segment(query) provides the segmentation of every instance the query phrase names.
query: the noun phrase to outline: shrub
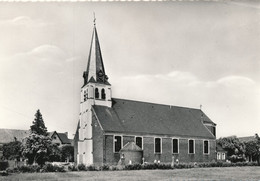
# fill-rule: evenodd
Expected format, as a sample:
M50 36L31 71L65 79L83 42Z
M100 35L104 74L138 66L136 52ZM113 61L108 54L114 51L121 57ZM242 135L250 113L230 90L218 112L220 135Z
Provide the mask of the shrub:
M86 164L78 164L77 167L78 170L81 171L86 171L87 169L85 165Z
M141 165L142 164L128 164L130 165L126 165L125 168L127 170L140 170L142 168Z
M8 176L8 172L6 171L0 171L0 175L3 176Z
M8 161L0 161L0 170L3 171L1 170L6 170L7 169L9 165Z
M105 171L109 170L109 165L105 164L101 166L100 169L100 170Z
M17 168L19 171L20 172L24 172L22 173L29 172L27 173L39 172L41 167L38 165L27 165L29 166L24 165L22 166L21 166Z
M18 167L14 167L16 168L8 168L5 170L9 173L18 173L19 171Z
M193 168L196 166L192 163L181 163L174 165L174 168L178 169L189 168ZM197 165L198 165L198 164L197 163Z
M161 163L159 164L158 165L158 169L172 169L172 168L171 164L167 164Z
M76 165L69 165L68 168L69 171L78 171L78 167L77 169Z
M93 165L90 165L86 167L86 170L89 171L99 171L101 169L97 166Z
M55 165L49 164L45 164L42 168L42 172L65 172L65 170L64 166Z
M111 165L110 167L109 165L109 170L112 171L119 170L117 166Z

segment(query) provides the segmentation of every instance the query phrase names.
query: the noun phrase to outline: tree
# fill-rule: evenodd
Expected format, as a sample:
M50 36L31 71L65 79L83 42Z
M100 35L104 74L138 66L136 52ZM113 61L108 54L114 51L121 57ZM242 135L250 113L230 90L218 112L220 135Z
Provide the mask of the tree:
M38 109L35 115L35 120L34 118L33 125L29 128L31 128L31 133L35 133L35 134L47 136L48 135L47 128L45 126L42 116L42 114L41 114L39 109Z
M245 160L245 144L239 141L239 139L235 136L231 137L218 138L217 143L221 145L223 149L227 151L228 160L229 158L232 162L243 161Z
M48 156L51 152L51 147L52 145L51 138L47 136L35 134L36 133L32 133L27 137L26 138L23 147L23 152L22 152L25 157L28 158L28 163L30 164L35 163L33 164L37 163L41 165L45 163L48 159Z
M31 128L31 132L29 136L24 139L23 145L23 149L22 153L28 160L29 164L33 163L44 164L48 159L48 155L50 155L52 151L52 144L51 139L48 135L47 128L46 128L39 109L38 109L35 115L35 120L34 118L33 125L29 128Z
M245 142L246 150L245 154L249 157L249 161L256 161L259 155L259 149L258 151L257 141L255 140L252 140Z
M51 148L51 154L50 152L48 161L52 162L57 161L57 162L61 161L62 153L61 155L61 150L57 144L52 144L50 150Z
M21 153L22 143L19 141L15 141L8 143L4 144L2 150L3 148L3 155L5 159L9 160L20 159L21 155Z
M75 161L73 160L74 156L74 147L70 145L65 145L61 147L62 161Z

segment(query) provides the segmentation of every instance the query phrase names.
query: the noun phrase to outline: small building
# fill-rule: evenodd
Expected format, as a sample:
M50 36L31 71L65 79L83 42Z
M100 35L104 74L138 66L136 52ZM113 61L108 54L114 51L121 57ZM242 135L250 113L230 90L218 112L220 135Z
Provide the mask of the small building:
M122 159L127 165L127 163L132 164L138 163L142 163L143 154L143 150L138 146L134 143L136 142L128 142L120 151L120 160L122 163Z
M226 161L227 159L227 151L224 150L221 145L217 144L216 149L216 155L217 161Z

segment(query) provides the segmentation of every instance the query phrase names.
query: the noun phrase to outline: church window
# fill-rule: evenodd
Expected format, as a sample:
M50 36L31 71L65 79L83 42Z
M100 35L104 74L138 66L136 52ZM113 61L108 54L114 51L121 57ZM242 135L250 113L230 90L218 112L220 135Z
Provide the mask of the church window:
M120 151L122 147L122 136L114 136L114 152L116 152L116 153Z
M179 147L178 149L179 146L178 139L174 139L172 140L172 144L173 148L172 146L173 151L172 149L173 153L178 153L179 151Z
M155 138L155 153L161 153L162 149L161 151L161 145L162 147L161 142L161 138Z
M102 89L101 92L101 97L102 99L106 99L105 89Z
M204 140L204 145L203 143L204 147L204 154L209 154L209 141L208 140Z
M95 88L95 98L99 98L99 92L98 88Z
M195 152L195 141L193 140L189 140L188 144L189 154L194 154Z
M87 91L85 89L84 94L84 101L88 100L87 99Z
M143 141L142 137L136 137L135 142L136 140L136 145L140 147L142 150L143 148Z

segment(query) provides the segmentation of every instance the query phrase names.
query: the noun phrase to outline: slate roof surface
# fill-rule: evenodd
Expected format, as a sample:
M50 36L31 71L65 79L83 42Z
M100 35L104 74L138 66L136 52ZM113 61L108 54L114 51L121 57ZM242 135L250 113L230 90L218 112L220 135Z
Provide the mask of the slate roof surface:
M56 133L60 139L63 145L64 144L71 144L71 142L68 138L66 134L67 133L59 133L55 131L50 133L51 137L54 136L52 135Z
M170 135L174 136L201 137L205 138L216 139L210 132L202 123L202 121L213 123L200 109L196 109L181 107L165 105L150 103L128 100L118 99L113 99L113 104L112 108L101 106L94 105L93 108L99 120L101 125L105 132L115 132L126 133L141 134Z
M16 140L13 138L16 137L17 141L23 141L21 140L30 134L30 131L29 130L25 130L11 129L0 129L0 143L8 143Z
M222 152L226 152L222 147L220 144L216 144L216 151Z

